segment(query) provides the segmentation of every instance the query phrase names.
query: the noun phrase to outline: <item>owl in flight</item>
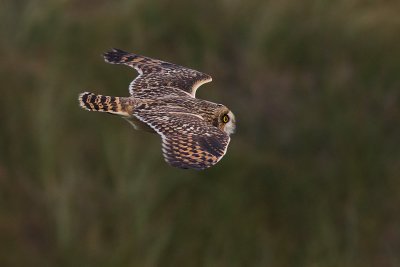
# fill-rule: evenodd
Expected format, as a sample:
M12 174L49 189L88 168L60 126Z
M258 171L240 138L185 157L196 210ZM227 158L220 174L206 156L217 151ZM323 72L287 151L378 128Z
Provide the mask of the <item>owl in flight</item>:
M165 161L175 167L186 169L194 169L201 170L215 165L225 154L230 140L230 136L235 130L235 116L226 106L200 99L195 97L196 91L202 84L210 82L212 78L208 75L194 70L170 63L130 53L118 49L114 49L104 54L105 62L113 64L123 64L136 69L139 74L129 85L130 97L124 97L104 96L86 92L79 95L79 102L81 107L87 110L105 112L121 116L133 125L135 129L144 130L159 134L162 140L162 151Z

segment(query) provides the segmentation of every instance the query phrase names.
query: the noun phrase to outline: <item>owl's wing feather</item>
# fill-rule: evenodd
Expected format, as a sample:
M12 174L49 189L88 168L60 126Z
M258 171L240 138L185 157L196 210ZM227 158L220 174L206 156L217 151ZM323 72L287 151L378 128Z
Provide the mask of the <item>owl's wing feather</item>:
M198 71L183 67L178 65L147 57L126 52L119 49L112 49L112 50L104 54L104 58L107 63L116 64L123 64L131 67L137 70L139 74L130 84L129 89L131 95L139 98L147 96L150 88L168 87L177 88L189 94L190 96L195 97L196 91L198 87L205 83L212 81L211 76ZM168 95L167 91L164 95Z
M187 113L164 113L140 112L134 115L140 120L148 125L158 133L162 139L162 148L164 159L172 166L185 169L195 169L200 170L205 169L214 165L225 155L230 140L229 136L218 128L208 124L198 115Z

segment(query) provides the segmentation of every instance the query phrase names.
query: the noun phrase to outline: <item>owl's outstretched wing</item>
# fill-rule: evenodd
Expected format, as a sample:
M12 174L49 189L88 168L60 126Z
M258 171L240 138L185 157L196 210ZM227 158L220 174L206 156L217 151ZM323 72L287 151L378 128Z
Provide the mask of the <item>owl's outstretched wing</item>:
M165 113L139 112L136 116L137 118L148 125L158 133L162 139L162 150L164 158L169 164L175 167L186 169L195 169L200 170L205 169L214 165L225 155L230 140L229 136L218 128L208 124L198 115L187 113Z
M196 91L198 87L205 83L212 81L211 76L197 71L174 64L151 58L126 52L119 49L112 49L112 50L104 54L104 58L107 63L116 64L123 64L136 69L139 74L131 83L129 87L130 94L135 97L141 98L149 95L151 88L156 88L165 87L170 90L165 90L164 95L168 95L171 91L181 90L189 94L190 96L195 97ZM160 93L164 93L161 90Z

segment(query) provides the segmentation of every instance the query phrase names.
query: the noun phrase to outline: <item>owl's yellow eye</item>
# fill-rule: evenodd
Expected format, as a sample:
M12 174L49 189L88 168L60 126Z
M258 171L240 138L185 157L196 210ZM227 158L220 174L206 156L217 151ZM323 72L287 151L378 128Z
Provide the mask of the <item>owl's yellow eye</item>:
M228 115L224 115L222 118L222 121L225 123L229 122L229 116Z

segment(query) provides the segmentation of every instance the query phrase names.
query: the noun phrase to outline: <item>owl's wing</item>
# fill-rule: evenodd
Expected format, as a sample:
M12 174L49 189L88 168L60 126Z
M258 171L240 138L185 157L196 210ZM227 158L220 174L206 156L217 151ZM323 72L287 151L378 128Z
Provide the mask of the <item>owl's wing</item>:
M104 54L104 58L107 63L116 64L123 64L131 67L137 70L139 74L130 84L129 89L131 95L138 98L148 96L149 89L154 88L167 87L182 90L195 98L196 91L198 87L205 83L212 81L212 77L201 72L163 61L130 53L117 49L112 49L112 50ZM170 95L168 90L164 92L160 91L159 94Z
M185 169L195 169L200 170L205 169L214 165L225 155L230 139L228 135L217 127L207 124L200 116L188 113L151 113L146 111L135 114L137 118L148 125L158 133L162 139L162 148L164 159L172 166Z

